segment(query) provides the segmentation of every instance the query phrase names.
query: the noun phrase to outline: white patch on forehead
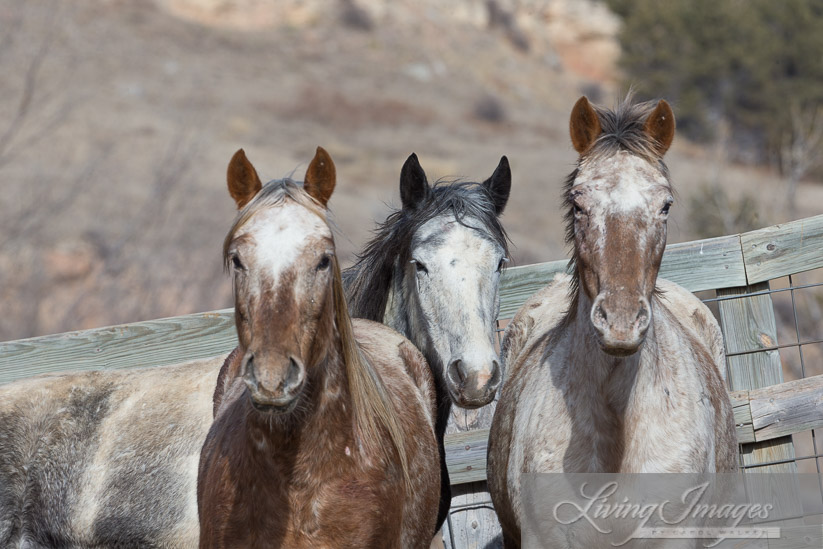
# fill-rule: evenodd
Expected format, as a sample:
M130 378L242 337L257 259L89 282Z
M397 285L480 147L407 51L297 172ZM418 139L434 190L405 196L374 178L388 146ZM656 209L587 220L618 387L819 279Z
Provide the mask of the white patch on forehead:
M644 159L625 152L619 152L610 157L581 165L572 190L579 189L585 192L592 205L596 204L607 213L630 213L648 205L653 197L657 197L661 191L670 192L668 182L661 172ZM655 202L654 207L659 207Z
M253 239L255 248L253 261L257 267L267 272L274 274L293 264L308 243L323 238L331 238L331 232L327 224L319 217L305 208L291 201L287 201L283 204L256 213L238 232L236 238L248 235Z

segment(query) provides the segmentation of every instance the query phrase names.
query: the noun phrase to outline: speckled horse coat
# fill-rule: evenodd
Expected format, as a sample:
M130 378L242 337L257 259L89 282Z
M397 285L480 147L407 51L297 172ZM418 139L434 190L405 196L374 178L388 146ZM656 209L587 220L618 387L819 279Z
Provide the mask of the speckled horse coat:
M262 188L253 168L240 150L229 165L229 189L241 210L224 245L224 256L233 273L239 349L215 390L216 415L201 452L197 490L201 548L424 548L430 544L435 528L440 491L439 454L434 432L435 400L433 377L421 353L400 334L377 322L350 319L325 206L335 186L335 166L327 153L319 147L302 187L289 180L271 182Z
M673 198L662 158L674 134L674 118L668 105L661 101L657 106L622 104L616 112L593 109L583 97L572 114L571 137L582 157L566 188L568 239L574 245L573 276L562 276L527 301L506 329L501 352L506 375L490 433L487 472L490 492L502 525L506 547L519 547L523 515L520 498L522 474L545 472L640 473L653 472L722 472L736 470L736 441L732 410L721 372L725 369L721 331L708 309L687 290L656 277L665 244L665 221Z

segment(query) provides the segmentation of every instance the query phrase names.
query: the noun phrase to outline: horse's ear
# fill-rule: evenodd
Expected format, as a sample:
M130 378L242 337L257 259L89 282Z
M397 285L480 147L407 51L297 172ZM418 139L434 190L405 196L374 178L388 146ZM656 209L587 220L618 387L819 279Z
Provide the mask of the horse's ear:
M425 172L420 165L416 154L412 153L408 158L402 167L400 181L400 191L402 207L405 209L416 209L421 202L427 197L430 191Z
M511 186L511 172L507 156L502 156L500 161L492 176L483 183L492 198L495 208L495 213L499 216L503 211L507 203L510 194Z
M670 146L674 137L676 126L674 114L670 106L666 101L661 99L653 111L647 119L644 128L645 132L653 141L656 152L662 157L666 153Z
M325 207L336 185L336 168L330 156L326 150L318 146L314 157L307 170L304 181L304 188L308 194L317 200Z
M233 156L229 164L227 171L227 180L229 192L236 202L238 209L243 208L257 193L262 188L262 184L255 169L246 156L243 149L239 149Z
M601 133L601 125L598 115L585 96L582 96L575 104L572 111L570 121L570 132L572 143L576 151L581 154L587 150L595 141Z

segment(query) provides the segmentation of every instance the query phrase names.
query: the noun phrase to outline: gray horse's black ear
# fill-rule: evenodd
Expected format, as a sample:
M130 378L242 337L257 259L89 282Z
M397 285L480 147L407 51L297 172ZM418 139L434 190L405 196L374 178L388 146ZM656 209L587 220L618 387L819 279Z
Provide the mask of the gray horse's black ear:
M400 191L402 207L405 209L416 209L428 195L430 191L425 172L420 165L416 154L412 153L408 158L402 167L400 179Z
M491 196L495 209L495 213L499 216L503 212L509 198L511 187L511 171L507 157L503 155L496 169L490 178L486 180L483 184Z

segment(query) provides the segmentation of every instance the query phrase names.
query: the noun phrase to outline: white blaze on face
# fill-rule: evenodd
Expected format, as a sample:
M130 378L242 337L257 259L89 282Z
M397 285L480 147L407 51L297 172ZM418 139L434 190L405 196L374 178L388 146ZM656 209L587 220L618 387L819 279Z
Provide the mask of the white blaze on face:
M271 283L272 288L276 287L283 271L294 265L311 246L317 247L317 256L325 251L325 242L330 242L332 237L329 227L322 219L305 208L293 202L287 201L280 205L257 212L237 233L234 240L243 243L238 245L241 259L246 265L250 272L257 272ZM258 292L263 290L258 287L249 289Z
M428 323L430 338L444 366L458 358L471 366L486 366L497 358L493 342L498 303L499 267L504 250L481 231L482 225L478 220L469 218L460 223L450 214L432 219L421 227L413 239L412 256L417 265L416 273L419 302Z
M660 171L643 158L621 151L606 159L600 159L596 162L581 165L571 192L577 195L577 200L587 213L588 220L599 236L597 248L602 249L606 232L606 218L614 216L624 216L650 220L655 219L671 193L668 181ZM646 235L639 235L642 246Z

